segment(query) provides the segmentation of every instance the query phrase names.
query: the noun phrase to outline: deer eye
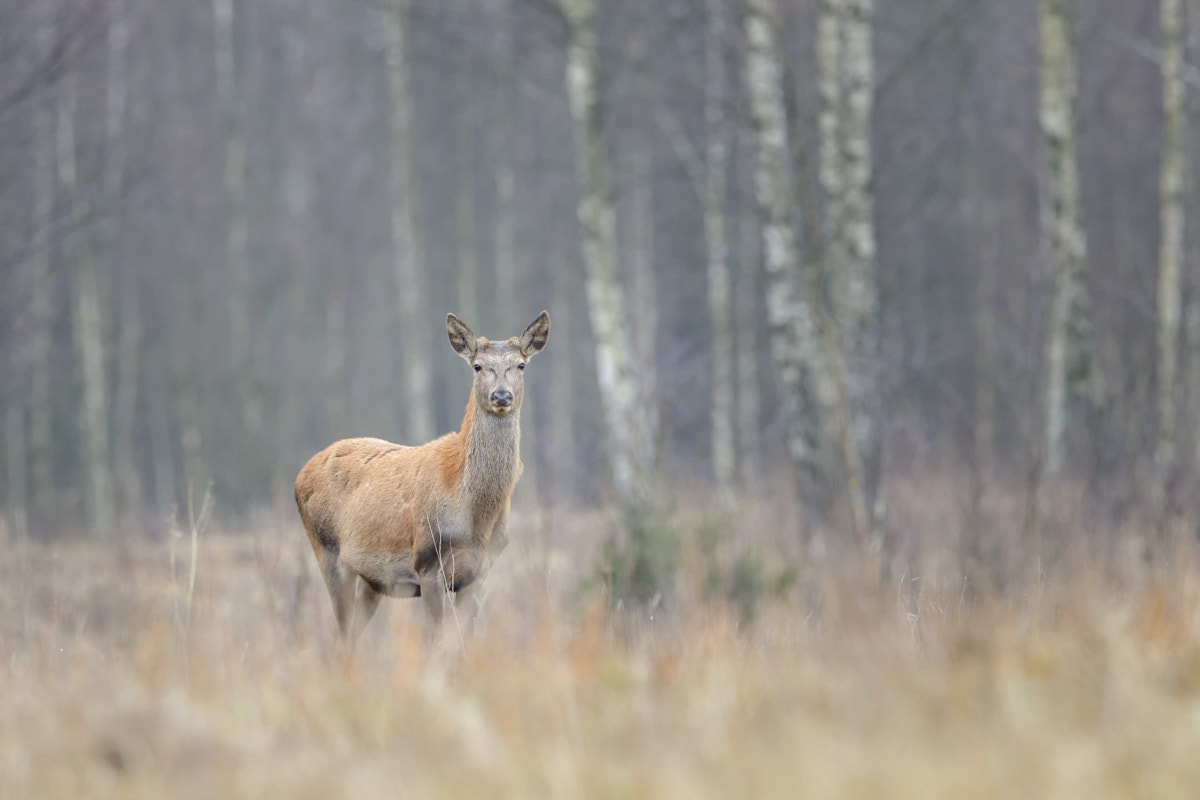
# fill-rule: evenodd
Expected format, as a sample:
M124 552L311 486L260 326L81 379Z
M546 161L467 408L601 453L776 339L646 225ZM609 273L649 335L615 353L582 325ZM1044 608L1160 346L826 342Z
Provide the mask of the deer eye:
M479 372L482 371L482 366L479 364L474 364L473 367L475 372Z
M526 365L523 361L522 363L518 363L517 368L520 370L524 370Z

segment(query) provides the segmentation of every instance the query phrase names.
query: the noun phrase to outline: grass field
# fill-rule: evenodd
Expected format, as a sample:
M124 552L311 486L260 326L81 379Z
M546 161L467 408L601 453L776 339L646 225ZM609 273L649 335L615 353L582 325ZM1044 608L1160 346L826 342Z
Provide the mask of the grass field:
M423 659L418 603L388 600L352 660L332 648L332 616L298 523L283 514L243 532L206 531L199 539L192 587L192 538L165 534L109 544L8 542L0 578L0 798L238 798L443 797L1193 798L1200 795L1200 569L1189 544L1146 560L1136 534L1091 534L1081 522L1064 521L1054 565L1013 570L1000 589L984 590L955 566L952 515L916 501L895 511L905 526L906 568L885 568L791 543L789 513L771 505L741 508L731 533L704 547L690 547L688 523L676 532L678 591L649 611L612 613L602 592L584 590L609 527L601 516L522 513L515 522L520 533L491 578L489 623L450 670ZM755 589L762 597L752 621L712 588L711 566L736 564L747 548L764 553ZM796 572L772 590L772 569L785 563ZM988 534L1006 542L1003 523Z

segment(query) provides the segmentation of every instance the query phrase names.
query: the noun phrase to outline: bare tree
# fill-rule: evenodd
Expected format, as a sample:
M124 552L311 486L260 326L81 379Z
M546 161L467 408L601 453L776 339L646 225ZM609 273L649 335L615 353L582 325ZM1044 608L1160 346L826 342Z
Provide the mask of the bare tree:
M1183 380L1188 408L1188 426L1191 432L1190 447L1186 463L1191 475L1200 470L1200 423L1200 362L1200 281L1195 254L1200 237L1185 237L1187 260L1193 265L1188 274L1188 290L1184 311L1183 334L1185 355L1182 359ZM1185 18L1185 38L1189 57L1200 51L1200 0L1187 0ZM1190 129L1200 125L1200 103L1195 92L1184 94L1185 128ZM1197 201L1194 180L1185 186L1186 209L1194 209ZM1198 158L1194 142L1189 142L1186 136L1184 140L1189 163Z
M57 137L57 161L59 180L69 208L67 215L70 224L65 257L72 270L73 284L72 309L83 393L80 426L85 443L83 461L88 497L88 524L93 535L105 537L114 533L115 517L108 421L109 402L105 368L105 336L102 315L103 299L98 271L94 231L85 225L90 215L88 191L77 169L77 138L79 131L78 74L71 70L64 79L61 90Z
M492 128L492 177L496 194L494 264L498 301L501 308L513 308L517 283L517 221L516 172L514 163L515 109L517 94L516 56L513 39L514 9L508 0L486 0L485 11L492 27L494 53L497 65L494 90L495 122Z
M755 483L762 459L761 410L761 393L759 389L760 365L758 330L759 277L761 272L761 258L759 212L754 204L742 204L738 220L738 234L737 259L739 266L735 287L735 341L736 379L735 386L738 471L742 485L748 487Z
M1099 379L1084 276L1086 249L1076 158L1075 101L1078 87L1077 70L1077 17L1075 0L1039 0L1039 25L1041 58L1038 120L1044 161L1044 190L1042 194L1042 222L1043 250L1053 286L1046 345L1041 468L1043 480L1056 479L1064 469L1069 400L1073 396L1098 403Z
M469 63L460 63L457 72L457 88L460 99L454 124L455 176L455 232L454 236L457 271L457 312L467 319L480 320L480 272L477 245L476 160L477 156L475 138L476 112L469 98L473 90L473 77Z
M578 218L580 223L588 304L595 341L597 374L603 405L613 483L619 502L628 511L638 514L647 508L653 437L647 427L648 415L642 405L644 393L638 374L625 310L628 306L615 271L616 241L611 189L611 171L604 134L604 119L600 94L597 8L591 0L563 0L563 10L570 30L567 57L567 85L573 124L577 178L579 185Z
M875 260L876 253L872 180L871 124L874 92L873 0L822 0L819 7L817 46L817 80L820 96L820 175L825 211L822 253L831 278L834 320L847 366L847 391L853 440L861 461L875 472L878 455L876 365L878 326L878 307ZM869 510L874 508L872 481L863 480L863 505Z
M727 30L727 13L723 0L707 0L708 23L706 32L705 127L706 144L703 192L703 212L708 261L707 269L709 309L712 331L712 459L718 494L727 502L732 494L736 464L734 412L734 349L732 323L732 280L730 276L727 212L729 171L728 164L732 137L726 109L729 105L725 61Z
M214 41L213 48L218 108L221 116L223 157L222 174L226 267L228 271L227 306L230 361L236 373L241 374L248 369L249 347L251 341L249 241L249 211L246 170L246 148L236 47L239 16L235 0L213 0ZM240 397L239 401L245 404L249 398Z
M747 4L745 20L747 52L745 69L756 140L755 194L762 211L762 235L767 281L767 310L772 356L779 385L789 453L797 475L815 468L818 439L811 387L806 384L806 375L814 362L816 333L809 307L804 297L793 222L797 211L789 166L790 156L782 82L782 69L778 40L778 8L773 0L752 0Z
M141 313L141 280L126 260L124 246L125 228L124 201L128 155L128 134L126 127L129 99L128 53L130 34L128 0L108 0L107 62L106 65L105 159L102 183L104 200L109 208L103 216L103 244L106 249L109 279L120 289L113 305L117 310L116 357L117 367L113 393L113 464L119 502L123 512L136 514L142 506L141 480L135 461L134 433L138 387L142 330Z
M1160 14L1163 45L1161 59L1164 125L1162 155L1160 167L1160 230L1158 290L1158 360L1159 428L1155 452L1156 490L1160 504L1165 498L1168 483L1176 463L1177 415L1177 384L1184 247L1184 184L1187 171L1185 88L1183 73L1183 58L1185 31L1182 0L1161 0Z
M34 138L33 174L33 198L30 314L32 326L29 345L29 368L31 372L29 400L30 427L29 434L33 503L36 512L47 511L54 490L51 362L50 355L53 338L51 256L50 240L54 219L54 155L56 124L56 91L47 86L32 102ZM36 24L37 51L40 59L49 59L56 36L54 0L40 0L37 6L38 17Z
M391 236L400 328L400 341L404 342L403 358L404 364L402 385L406 396L404 405L407 416L406 436L413 441L426 441L433 435L432 390L426 332L419 318L425 303L424 281L420 266L421 252L418 224L419 191L414 160L414 127L407 33L410 0L395 0L385 12L387 81L391 113L390 170Z

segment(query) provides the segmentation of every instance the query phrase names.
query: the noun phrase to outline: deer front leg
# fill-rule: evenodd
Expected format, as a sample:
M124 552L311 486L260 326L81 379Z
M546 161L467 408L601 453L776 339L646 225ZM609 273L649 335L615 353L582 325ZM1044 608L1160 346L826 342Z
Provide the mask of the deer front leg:
M477 580L455 592L454 604L457 617L466 635L473 635L482 614L483 605L485 594L483 590L483 579L481 575Z
M444 572L440 569L435 569L420 577L420 593L426 613L425 634L427 640L441 628L448 599L448 593Z
M506 503L505 507L495 524L487 544L487 554L490 560L494 561L506 547L509 541L508 530L509 526L510 504Z
M486 594L484 582L491 565L508 544L508 507L496 522L488 541L485 553L481 554L483 564L476 579L471 583L455 592L455 608L458 619L462 622L465 632L473 635L482 616Z

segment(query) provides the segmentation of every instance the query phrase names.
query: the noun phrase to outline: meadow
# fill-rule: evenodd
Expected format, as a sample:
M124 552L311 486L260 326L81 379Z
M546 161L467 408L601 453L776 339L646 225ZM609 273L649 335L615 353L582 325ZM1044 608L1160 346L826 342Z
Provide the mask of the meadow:
M1149 536L1136 526L1102 531L1088 522L1084 502L1066 497L1044 533L1051 557L1022 560L1019 507L997 500L976 523L991 570L962 557L966 515L935 486L897 491L892 511L898 545L885 556L865 557L823 535L799 545L796 510L781 500L745 500L726 516L679 510L640 560L610 541L614 524L604 514L518 508L513 542L490 579L488 622L449 666L422 653L420 602L386 601L352 658L335 648L332 614L298 521L282 509L236 529L213 525L193 533L186 524L108 543L7 541L0 571L0 794L5 798L161 798L502 797L1193 798L1200 792L1200 562L1186 526ZM615 603L613 569L670 573L672 590Z

